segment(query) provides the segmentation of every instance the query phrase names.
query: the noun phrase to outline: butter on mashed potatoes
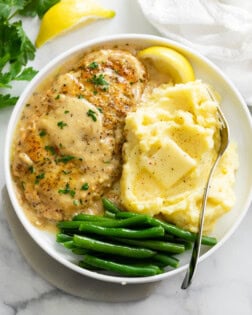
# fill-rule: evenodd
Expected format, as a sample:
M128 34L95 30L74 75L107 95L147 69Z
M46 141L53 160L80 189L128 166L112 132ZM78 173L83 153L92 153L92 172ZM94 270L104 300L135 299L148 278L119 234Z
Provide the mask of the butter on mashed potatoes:
M211 165L215 158L220 144L219 123L217 116L217 103L210 99L205 84L198 80L184 84L179 84L174 86L164 85L157 88L145 99L137 110L127 115L125 128L128 139L124 145L124 162L121 183L121 202L128 210L140 213L154 215L162 214L168 220L179 226L197 232L199 214L201 207L203 193ZM235 173L238 167L238 158L235 144L231 143L218 165L211 183L205 217L204 233L208 233L212 230L217 219L233 207L235 200L233 188Z

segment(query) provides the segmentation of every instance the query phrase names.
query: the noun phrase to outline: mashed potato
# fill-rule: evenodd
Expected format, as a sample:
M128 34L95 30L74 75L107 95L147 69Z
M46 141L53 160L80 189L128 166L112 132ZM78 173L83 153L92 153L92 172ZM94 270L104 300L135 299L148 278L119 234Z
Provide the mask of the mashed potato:
M192 231L197 231L199 214L201 207L203 192L211 166L215 158L220 144L219 123L217 116L217 103L211 100L206 89L206 85L199 80L185 84L181 84L174 86L163 85L155 89L143 102L136 112L129 113L126 119L127 140L124 146L124 163L121 181L121 197L122 203L128 210L140 213L155 215L162 214L167 220ZM235 200L233 187L238 161L235 144L231 143L227 149L216 170L211 184L205 216L204 232L207 233L211 231L217 219L233 207Z

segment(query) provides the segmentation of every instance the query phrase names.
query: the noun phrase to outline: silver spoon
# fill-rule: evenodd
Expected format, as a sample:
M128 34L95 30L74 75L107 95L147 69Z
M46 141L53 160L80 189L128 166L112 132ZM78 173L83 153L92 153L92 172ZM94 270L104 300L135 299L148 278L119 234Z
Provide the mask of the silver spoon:
M204 191L202 202L202 206L199 221L199 227L197 236L195 240L189 265L185 277L181 286L182 289L186 289L190 286L193 277L195 273L199 257L201 245L202 235L204 223L204 216L207 200L209 187L212 176L217 165L219 161L226 149L228 145L229 141L229 129L228 124L220 108L217 108L218 114L218 118L221 124L220 131L220 135L221 141L218 153L216 158L210 170L208 177L207 182L205 186ZM216 101L216 100L211 91L208 88L207 90L212 100Z

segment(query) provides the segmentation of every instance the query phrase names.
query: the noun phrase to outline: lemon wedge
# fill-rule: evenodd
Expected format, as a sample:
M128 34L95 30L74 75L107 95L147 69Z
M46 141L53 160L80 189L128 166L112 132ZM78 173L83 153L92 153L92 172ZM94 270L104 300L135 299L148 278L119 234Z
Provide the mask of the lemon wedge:
M115 12L111 10L108 10L102 7L93 0L62 0L56 4L49 9L43 17L41 23L40 29L35 43L37 47L41 46L46 42L76 26L87 24L95 20L103 18L111 18L115 16Z
M192 66L188 60L180 53L173 49L165 47L157 46L153 46L142 50L138 52L138 57L144 59L150 59L156 69L162 73L166 73L170 75L174 83L184 83L195 80L194 70L193 70Z

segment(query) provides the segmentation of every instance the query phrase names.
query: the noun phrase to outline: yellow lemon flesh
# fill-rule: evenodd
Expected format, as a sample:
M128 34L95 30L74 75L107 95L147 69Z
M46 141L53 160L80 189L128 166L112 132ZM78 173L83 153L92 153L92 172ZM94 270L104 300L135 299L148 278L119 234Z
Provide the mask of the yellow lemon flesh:
M165 47L157 46L153 46L142 50L138 52L138 57L144 59L150 59L156 69L162 73L166 73L170 75L174 83L184 83L195 80L194 71L189 61L180 53L173 49Z
M92 0L62 0L50 8L43 17L41 23L40 29L35 43L37 47L41 47L44 43L74 27L81 24L87 24L94 20L104 18L110 18L114 17L115 13L114 11L105 9L98 4Z

